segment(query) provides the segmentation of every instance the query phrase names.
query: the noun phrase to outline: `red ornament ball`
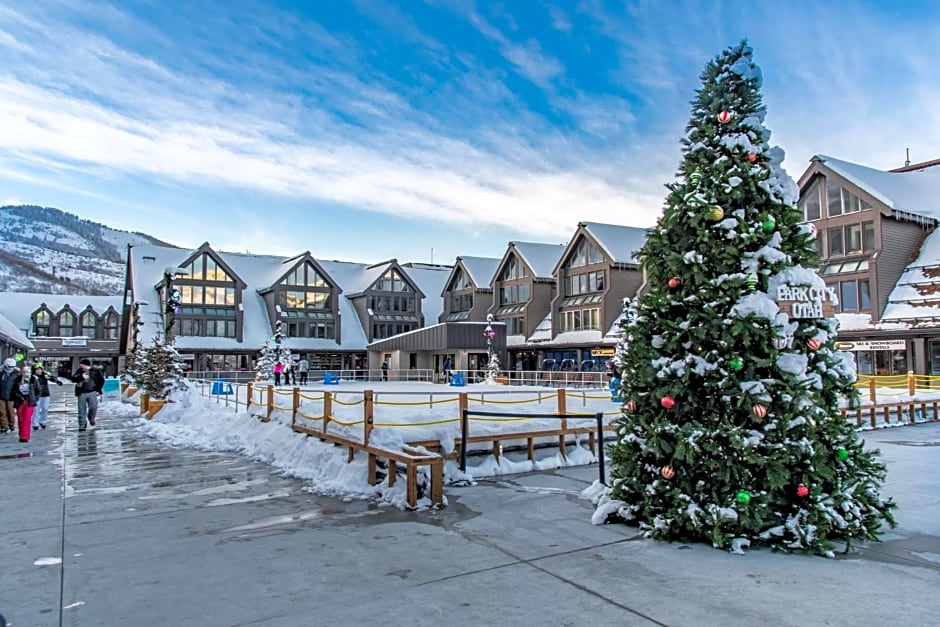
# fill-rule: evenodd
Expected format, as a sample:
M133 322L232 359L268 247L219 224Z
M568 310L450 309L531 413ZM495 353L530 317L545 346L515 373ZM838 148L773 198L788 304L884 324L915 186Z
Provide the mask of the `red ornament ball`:
M821 344L819 340L815 338L812 338L807 341L807 346L812 350L816 350L820 348Z
M636 411L637 406L635 400L630 399L626 404L626 407L627 411L631 412L631 413Z
M796 489L796 495L800 498L805 498L809 495L810 491L808 487L804 484L800 484Z
M681 284L681 279L677 277L673 277L668 280L668 285L670 289L677 289Z
M752 411L755 416L762 418L767 415L767 409L764 405L757 404L752 407Z
M661 400L661 404L663 408L670 409L675 406L675 401L669 396L664 396Z
M725 110L717 114L717 118L718 122L722 124L726 124L730 122L732 118L732 114L729 111Z
M755 152L751 152L747 154L747 160L752 164L757 162L758 160L758 156Z
M661 473L664 478L668 480L672 479L675 475L675 470L670 466L666 465L661 469Z

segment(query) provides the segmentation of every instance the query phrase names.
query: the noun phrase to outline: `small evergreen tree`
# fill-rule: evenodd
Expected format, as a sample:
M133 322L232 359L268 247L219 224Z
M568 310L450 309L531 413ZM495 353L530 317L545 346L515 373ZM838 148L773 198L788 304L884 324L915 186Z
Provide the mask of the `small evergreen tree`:
M625 312L618 364L622 369L623 414L618 426L618 441L611 447L612 487L601 499L594 520L619 519L636 522L650 537L667 540L704 541L737 551L754 542L785 550L811 550L829 555L832 540L876 539L884 523L893 524L893 503L878 494L886 469L874 453L866 451L855 430L839 413L840 398L856 399L854 363L849 355L834 350L837 320L824 309L835 296L812 269L818 264L813 232L794 205L799 191L780 166L784 153L769 146L760 91L761 74L746 42L725 51L707 66L693 107L680 170L682 181L670 185L665 211L641 252L649 289Z
M186 390L187 386L185 382L185 365L181 357L174 347L161 339L155 338L150 346L145 349L139 361L139 373L138 383L143 391L149 393L151 399L168 399L176 391Z
M266 339L256 364L256 380L261 381L267 381L273 379L273 369L278 360L286 367L291 357L291 350L287 347L286 338L282 331L282 324L280 320L276 320L274 334L271 338Z
M146 362L146 349L142 343L137 343L133 350L126 357L125 362L124 379L130 385L140 387L139 382L142 380L144 375L143 368Z

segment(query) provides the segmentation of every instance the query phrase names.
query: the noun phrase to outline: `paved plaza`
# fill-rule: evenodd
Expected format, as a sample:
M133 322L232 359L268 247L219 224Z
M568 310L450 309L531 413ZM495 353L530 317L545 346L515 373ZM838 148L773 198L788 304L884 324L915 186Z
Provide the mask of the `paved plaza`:
M171 625L568 625L940 625L940 423L869 432L865 439L882 449L890 471L886 492L899 500L899 528L884 535L886 540L834 560L756 550L739 557L700 545L662 544L639 538L633 527L590 525L591 504L578 496L596 477L595 465L481 480L473 487L447 486L448 507L438 511L412 512L312 494L305 482L279 475L270 467L234 454L169 448L140 434L129 420L102 419L95 430L76 432L74 401L65 388L55 391L52 425L24 445L9 435L0 438L0 465L4 478L0 556L0 609L12 626Z

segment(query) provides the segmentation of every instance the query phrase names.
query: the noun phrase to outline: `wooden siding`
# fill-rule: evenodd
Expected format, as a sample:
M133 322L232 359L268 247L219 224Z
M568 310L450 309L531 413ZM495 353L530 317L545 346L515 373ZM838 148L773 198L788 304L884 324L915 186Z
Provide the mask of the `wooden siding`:
M553 310L553 302L556 292L554 284L533 281L531 285L531 298L525 310L525 314L526 318L525 323L526 330L525 337L530 337L538 326L549 312ZM556 327L554 318L552 324L553 335Z
M604 294L602 304L603 318L601 324L601 331L606 334L615 320L622 312L624 298L635 297L643 281L643 274L639 268L631 269L611 268L609 272L610 276L607 289Z
M487 350L487 339L482 331L487 327L485 323L450 322L436 325L408 333L377 341L367 348L371 352L407 351L411 352L443 350L448 349ZM493 324L497 332L493 342L494 349L499 355L504 355L506 350L506 336L504 324Z
M914 261L922 243L929 231L924 229L918 224L890 219L882 219L880 231L881 237L881 248L877 258L875 289L872 295L873 304L877 303L877 309L873 313L873 321L880 318L885 309L890 293L908 264Z

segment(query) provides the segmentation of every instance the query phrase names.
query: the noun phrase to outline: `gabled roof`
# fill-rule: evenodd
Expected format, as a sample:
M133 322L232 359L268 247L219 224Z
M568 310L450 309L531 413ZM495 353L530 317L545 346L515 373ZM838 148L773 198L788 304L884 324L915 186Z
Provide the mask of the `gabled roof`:
M4 315L0 314L0 339L18 347L31 350L35 348L33 344L22 330L18 326Z
M44 303L51 312L55 315L68 305L78 316L90 305L99 316L105 313L109 308L113 308L117 314L121 314L122 300L120 296L97 296L7 292L0 294L0 313L13 323L16 327L25 333L29 332L31 328L31 316Z
M422 313L426 322L438 320L443 310L443 300L440 295L452 270L452 266L440 266L424 264L404 264L400 269L416 284L420 291L418 296L422 298L421 305Z
M647 229L622 225L605 224L592 222L581 222L578 226L583 228L601 247L612 261L616 263L639 265L640 261L636 255L645 244L648 233Z
M822 155L815 155L812 160L821 164L843 178L867 192L893 210L936 219L940 219L940 168L934 168L900 172L887 172Z
M514 249L534 274L533 279L554 280L554 269L566 247L566 244L551 244L524 242L509 242L510 250ZM499 265L498 269L503 266L503 261L508 258L509 250Z
M490 290L492 285L493 279L501 260L498 258L490 258L466 256L461 256L457 258L457 265L462 266L467 273L470 281L477 289ZM450 284L453 272L448 278L445 287Z
M258 286L257 291L261 294L265 294L277 288L280 283L284 281L288 274L292 273L295 269L303 264L310 264L316 271L331 287L336 287L342 293L342 288L338 285L330 274L307 250L305 253L285 260L278 266L272 266L271 271L273 278L269 284Z

